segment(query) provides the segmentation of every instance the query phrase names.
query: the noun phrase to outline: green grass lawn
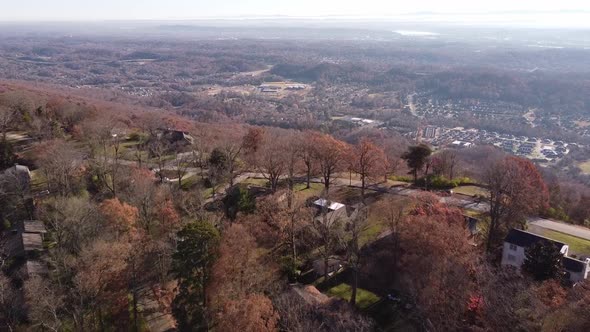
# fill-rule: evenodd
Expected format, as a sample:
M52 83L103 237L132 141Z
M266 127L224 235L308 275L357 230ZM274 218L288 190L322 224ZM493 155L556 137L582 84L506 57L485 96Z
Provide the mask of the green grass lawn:
M590 160L587 161L583 162L582 162L577 165L580 170L585 174L590 174Z
M458 186L460 187L453 188L453 192L457 194L460 194L468 196L474 196L478 195L487 196L487 191L483 188L476 186Z
M31 171L31 186L35 188L35 189L39 189L43 187L45 184L47 180L46 181L45 174L39 169Z
M324 187L323 184L317 183L311 183L309 189L306 189L306 183L296 183L294 186L294 190L296 199L303 201L312 196L320 196L322 192Z
M263 178L248 178L241 183L246 184L248 184L263 187L267 186L268 182L268 180Z
M361 309L366 309L371 305L379 301L380 299L377 295L369 291L359 288L357 290L357 298L356 305ZM328 295L338 297L348 301L350 300L352 289L348 284L342 283L328 290L327 293Z
M184 177L182 180L182 189L188 190L189 189L190 189L199 183L200 179L200 176L198 175L194 175L189 177Z
M207 188L203 190L202 194L204 199L208 199L212 197L213 193L213 188Z
M373 222L369 221L369 226L362 232L360 236L359 241L360 246L363 246L376 240L379 235L385 231L385 226L380 222L376 222L378 221Z
M534 233L537 233L551 239L565 243L569 245L570 254L585 255L590 255L590 241L580 238L559 232L551 230L545 229L541 229Z

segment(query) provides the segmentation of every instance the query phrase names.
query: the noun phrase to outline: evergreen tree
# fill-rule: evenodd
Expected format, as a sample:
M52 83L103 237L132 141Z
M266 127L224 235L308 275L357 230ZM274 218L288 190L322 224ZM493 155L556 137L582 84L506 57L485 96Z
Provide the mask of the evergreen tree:
M177 250L173 255L173 272L178 279L178 294L174 300L172 306L173 313L178 322L180 331L204 331L209 329L206 317L206 287L210 278L212 264L216 259L220 236L218 230L206 221L190 223L177 233L178 243Z
M564 276L564 272L562 264L563 255L560 252L559 248L549 241L540 241L527 249L525 253L526 257L523 267L523 270L532 275L535 279L540 281L550 279L560 279Z

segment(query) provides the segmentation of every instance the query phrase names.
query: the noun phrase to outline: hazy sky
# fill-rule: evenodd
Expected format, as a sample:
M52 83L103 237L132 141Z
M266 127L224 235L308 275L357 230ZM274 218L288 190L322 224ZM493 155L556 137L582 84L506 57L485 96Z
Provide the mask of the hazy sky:
M93 20L116 19L187 19L209 17L258 16L275 15L304 16L321 16L334 15L378 17L420 12L457 13L484 13L492 11L561 11L565 10L590 11L590 0L416 0L0 0L0 21L33 20Z

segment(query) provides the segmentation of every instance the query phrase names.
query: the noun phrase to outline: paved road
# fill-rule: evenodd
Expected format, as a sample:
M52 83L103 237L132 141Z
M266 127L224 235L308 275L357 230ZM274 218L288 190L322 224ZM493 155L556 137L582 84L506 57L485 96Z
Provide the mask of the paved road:
M424 191L417 189L411 189L404 186L395 185L389 182L387 183L367 184L367 190L370 190L398 195L412 197L416 197ZM472 200L461 198L454 196L440 197L441 203L479 212L485 212L489 211L489 204L484 202L475 202ZM352 187L361 188L361 181L356 179L338 178L333 178L331 184L335 187ZM236 176L234 180L234 184L238 184L250 178L264 178L263 173L246 172ZM206 200L205 203L209 203L221 198L229 186L225 185L216 189L216 194L212 197ZM189 167L186 170L185 179L198 173L200 169ZM120 160L121 165L135 166L137 162L126 160ZM163 168L169 171L177 170L175 165L168 165ZM322 178L312 178L310 182L317 183L322 183ZM170 179L169 182L177 182L178 179ZM297 181L304 181L304 178L298 178Z
M590 240L590 229L583 227L564 223L552 220L540 218L535 218L531 217L528 221L529 225L537 226L542 228L560 232L567 234L585 239Z

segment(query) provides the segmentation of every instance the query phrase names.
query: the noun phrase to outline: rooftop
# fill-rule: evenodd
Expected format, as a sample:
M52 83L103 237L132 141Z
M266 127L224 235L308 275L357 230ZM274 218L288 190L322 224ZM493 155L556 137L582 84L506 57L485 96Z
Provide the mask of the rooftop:
M563 266L567 271L574 272L584 272L586 268L587 264L586 262L570 257L564 257L563 261L562 259Z
M31 251L36 250L41 251L44 249L43 246L43 241L41 235L37 233L23 233L22 235L24 250L27 251Z
M345 207L345 205L340 203L334 202L321 198L314 202L314 205L334 211L338 210L344 207Z
M26 263L27 274L30 276L33 275L43 275L48 274L48 269L47 265L39 261L33 260L28 260Z
M47 231L42 221L25 221L24 224L24 232L27 233L37 233L42 234L47 233Z
M511 229L506 238L505 237L505 242L511 243L521 247L529 247L535 244L540 241L545 241L554 244L557 248L561 250L565 244L548 238L544 237L528 232L521 230Z

